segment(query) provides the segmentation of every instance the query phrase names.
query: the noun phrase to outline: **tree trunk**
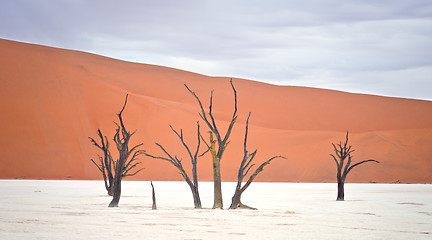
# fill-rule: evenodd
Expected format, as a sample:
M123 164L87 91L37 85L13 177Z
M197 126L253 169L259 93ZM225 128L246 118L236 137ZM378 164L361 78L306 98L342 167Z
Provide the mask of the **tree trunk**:
M223 202L221 186L221 178L220 167L220 163L219 159L215 158L213 158L213 167L214 187L214 202L213 209L223 209Z
M194 203L194 207L197 209L201 209L202 207L200 199L199 192L197 187L194 187L192 191L193 195Z
M113 190L112 179L111 181L108 185L108 182L105 172L103 172L103 175L105 187L109 196L113 196Z
M241 202L241 193L240 186L241 182L239 183L238 183L236 188L235 193L232 198L232 201L230 206L229 209L234 209L238 208L242 205Z
M221 186L221 180L220 163L220 159L217 154L216 151L216 140L213 139L213 134L214 133L210 132L210 150L212 157L213 165L213 169L214 189L214 202L213 209L223 209L223 202Z
M240 174L238 178L238 180L235 191L234 195L233 195L231 204L229 208L230 209L234 209L239 208L241 200L240 202L242 192L241 190L241 186L243 179L243 174Z
M157 210L156 199L156 197L154 187L152 182L151 180L152 194L152 210Z
M241 195L237 193L237 190L232 198L232 202L229 208L230 209L235 209L239 207L240 203L240 197Z
M119 199L120 201L121 191L121 172L116 171L116 174L113 181L113 198L109 205L109 207L118 207ZM119 169L121 169L120 166Z
M201 204L198 188L198 185L194 185L190 179L184 171L183 170L182 175L186 182L189 186L191 190L193 197L194 202L194 206L196 209L200 209L202 207Z
M113 198L109 205L109 207L118 207L119 199L120 201L121 191L121 183L123 176L123 170L127 156L128 149L127 146L129 138L126 142L123 148L120 152L118 161L115 167L115 176L113 182Z
M197 164L196 157L194 161L192 161L193 168L192 166L193 182L193 189L191 189L192 191L194 202L194 207L197 209L201 209L202 207L199 193L198 184L197 168ZM199 136L199 124L198 127L198 140L200 139ZM198 154L199 146L199 145L198 144L197 152Z
M231 209L239 209L237 208L244 209L248 209L257 210L257 209L246 205L241 202L241 194L243 193L235 191L236 192L232 198L232 202L230 207L228 208Z
M109 196L113 196L113 185L109 186L111 187L108 187L107 191Z
M340 179L338 179L338 190L337 201L344 201L344 181L343 181Z

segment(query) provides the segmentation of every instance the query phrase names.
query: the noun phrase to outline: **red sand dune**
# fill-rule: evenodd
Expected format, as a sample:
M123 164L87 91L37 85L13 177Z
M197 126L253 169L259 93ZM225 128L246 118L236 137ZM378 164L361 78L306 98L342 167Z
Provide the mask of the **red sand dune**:
M170 123L177 129L183 128L187 140L195 144L198 106L194 98L188 93L183 84L187 84L208 104L210 93L214 89L214 111L220 128L225 128L233 110L233 95L227 77L211 77L165 67L127 62L87 53L4 40L0 40L1 94L0 178L61 179L100 179L100 175L89 159L97 157L98 150L90 144L88 136L97 137L96 132L99 127L110 140L114 133L116 114L122 107L126 93L130 94L129 101L124 113L125 124L131 130L137 130L131 141L135 144L142 142L149 153L162 154L153 143L157 141L172 153L183 157L184 164L189 171L190 164L176 137L169 128ZM250 150L258 149L257 164L274 155L285 155L288 160L276 160L258 177L257 181L317 182L335 182L335 164L329 155L332 150L331 143L344 139L346 130L350 130L350 139L355 150L354 161L374 158L382 164L365 164L352 171L348 177L348 182L410 182L415 183L432 182L432 102L426 101L347 93L338 91L290 86L277 86L240 79L233 79L238 92L239 119L234 129L231 142L222 161L222 181L235 181L242 154L242 144L247 113L251 111L248 146ZM176 169L167 162L142 157L142 164L146 169L131 179L150 180L181 180ZM199 176L202 181L212 180L211 157L207 155L199 160ZM207 130L201 120L205 135Z

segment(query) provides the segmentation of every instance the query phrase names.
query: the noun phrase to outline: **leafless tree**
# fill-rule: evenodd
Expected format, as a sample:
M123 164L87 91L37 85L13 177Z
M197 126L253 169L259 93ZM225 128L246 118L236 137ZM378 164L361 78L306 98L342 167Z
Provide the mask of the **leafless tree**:
M212 155L213 167L214 191L214 200L213 209L222 209L223 207L222 191L221 186L221 177L220 164L224 153L229 142L229 138L232 130L237 118L237 93L231 78L230 82L234 95L234 110L230 124L224 136L220 132L216 124L213 114L212 110L213 104L213 90L211 93L208 114L204 109L203 105L199 97L185 84L185 86L190 93L194 96L198 103L201 111L199 115L209 128L211 132L210 135L210 151ZM213 133L216 138L215 141L213 137ZM216 148L216 143L217 145L217 151Z
M184 148L187 152L191 162L192 166L192 175L193 179L191 180L189 176L185 170L182 164L182 160L177 157L177 155L173 155L169 154L167 150L159 143L155 143L162 151L165 156L156 156L146 153L144 155L151 158L164 160L169 162L176 167L183 178L189 186L192 192L194 203L194 207L198 209L202 207L200 198L199 193L198 185L197 166L198 158L204 155L208 150L204 151L200 156L199 153L202 137L200 133L200 126L198 121L197 124L197 145L193 154L191 150L184 140L183 130L180 130L180 133L177 131L170 125L171 130L174 132L181 142Z
M142 143L137 145L133 147L129 151L129 143L130 139L136 131L132 132L132 133L127 130L125 126L122 118L122 114L125 108L127 103L128 95L126 95L124 106L121 110L117 115L120 123L116 123L117 127L116 132L114 136L114 141L116 144L117 149L119 153L119 157L115 163L115 174L113 182L113 198L108 207L117 207L120 199L121 193L121 182L123 178L128 176L132 176L136 174L144 168L142 168L134 172L129 172L141 163L136 161L138 156L145 153L143 150L138 150L139 147L143 145Z
M380 162L372 159L362 161L351 165L352 159L351 153L355 151L354 150L351 145L348 145L348 132L347 130L346 138L344 142L340 142L336 145L332 143L333 149L336 155L330 154L334 160L336 164L337 168L337 176L338 190L337 201L344 201L344 184L347 176L350 171L355 167L367 162L374 162L378 163Z
M245 131L244 144L244 152L243 159L240 165L238 172L238 179L234 195L232 198L232 202L229 208L230 209L244 208L251 209L256 209L245 205L241 201L241 196L244 191L248 188L258 174L263 170L265 166L271 163L275 159L280 158L287 159L282 156L274 156L269 159L261 164L250 176L246 183L242 186L243 179L247 176L249 172L255 164L254 165L253 161L257 153L257 149L251 153L248 152L247 147L248 128L249 120L251 113L249 113L246 123Z
M104 157L98 155L99 163L96 163L92 158L92 161L102 174L108 194L114 197L113 198L108 207L117 207L120 199L121 191L121 180L126 177L135 175L143 169L143 168L136 170L137 166L141 163L137 161L138 157L144 153L144 151L138 149L143 145L142 143L135 146L129 150L129 143L130 139L135 132L132 133L127 130L122 119L122 115L127 103L128 95L127 95L122 109L117 115L120 123L115 123L117 127L116 132L113 139L119 154L118 160L114 161L110 152L108 139L102 135L101 131L98 128L98 135L101 140L100 144L92 138L90 137L91 142L97 147L103 151Z

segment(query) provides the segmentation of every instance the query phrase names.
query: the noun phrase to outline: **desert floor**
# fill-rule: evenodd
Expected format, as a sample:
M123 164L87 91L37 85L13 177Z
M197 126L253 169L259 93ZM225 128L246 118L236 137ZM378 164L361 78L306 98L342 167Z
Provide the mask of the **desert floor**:
M346 184L345 196L346 202L336 202L336 183L254 183L244 192L243 203L258 208L258 210L212 210L212 182L200 182L200 192L204 209L194 211L191 192L185 182L154 182L159 210L151 210L151 190L150 183L145 181L124 181L122 197L118 208L107 208L111 198L106 195L102 181L49 181L27 180L0 180L0 239L188 239L432 239L432 185L412 184ZM235 183L223 183L224 205L227 209L234 189Z

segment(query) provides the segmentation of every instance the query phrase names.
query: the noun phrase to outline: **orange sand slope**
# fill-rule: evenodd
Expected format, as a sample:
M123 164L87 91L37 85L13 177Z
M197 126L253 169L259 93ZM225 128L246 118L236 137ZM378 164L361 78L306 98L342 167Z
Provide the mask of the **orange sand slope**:
M4 40L0 40L1 57L0 93L1 125L0 146L0 178L65 179L100 179L100 175L89 159L97 157L98 151L89 141L88 136L95 137L98 127L111 140L114 133L116 114L122 107L126 93L130 94L129 101L124 113L125 124L131 130L137 130L131 141L134 145L142 142L146 151L157 156L163 153L153 144L159 142L170 152L183 158L185 169L190 169L189 161L178 140L169 127L169 123L176 129L183 129L186 139L193 147L196 142L196 123L199 119L197 103L184 87L185 83L200 96L204 104L208 104L211 90L214 90L214 111L219 127L225 129L233 111L233 95L227 77L210 77L170 68L122 61L87 53ZM374 158L382 164L365 164L352 171L348 177L348 182L410 182L415 183L432 182L432 102L427 101L393 98L301 87L277 86L240 79L233 79L238 92L239 118L234 128L232 138L222 161L222 181L235 181L241 157L245 122L247 114L251 110L248 145L250 151L258 149L256 160L258 164L274 155L285 155L288 160L276 160L258 177L256 181L335 182L335 164L329 155L332 149L331 143L344 139L346 130L350 130L350 139L355 150L354 161ZM181 180L180 174L169 163L152 159L142 158L144 170L131 179L150 180ZM200 159L198 168L200 181L212 180L211 157L207 155ZM204 137L208 136L206 128L201 120Z

